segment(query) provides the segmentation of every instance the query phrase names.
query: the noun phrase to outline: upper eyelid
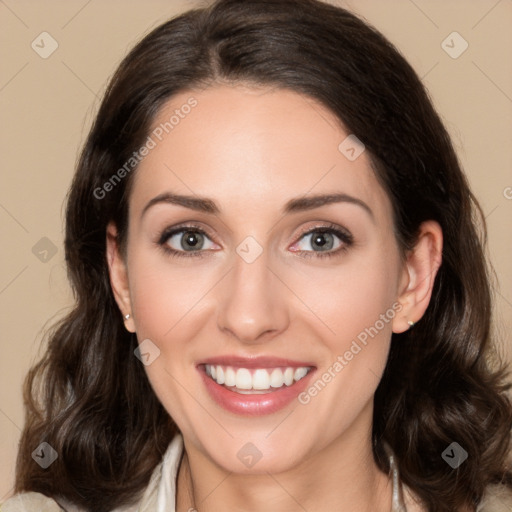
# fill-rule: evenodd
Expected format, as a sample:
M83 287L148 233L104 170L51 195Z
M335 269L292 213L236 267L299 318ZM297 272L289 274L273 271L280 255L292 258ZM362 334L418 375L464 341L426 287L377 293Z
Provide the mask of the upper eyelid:
M161 231L161 237L165 237L168 238L178 233L186 231L190 231L199 232L206 235L212 239L215 238L210 235L208 230L198 225L190 224L186 224L184 225L178 225L173 227L165 228Z

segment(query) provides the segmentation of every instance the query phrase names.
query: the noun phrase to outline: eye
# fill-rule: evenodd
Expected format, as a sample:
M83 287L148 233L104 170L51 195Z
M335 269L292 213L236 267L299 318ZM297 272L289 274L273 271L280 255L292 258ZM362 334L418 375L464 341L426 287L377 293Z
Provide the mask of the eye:
M329 226L322 226L316 227L302 234L300 240L291 247L291 250L302 254L303 257L328 257L336 255L348 249L353 243L353 238L350 232L333 225Z
M350 232L335 225L321 225L301 234L299 242L290 247L291 251L299 253L303 257L307 258L314 257L318 258L335 256L347 250L353 243L353 238ZM160 236L157 243L167 255L179 257L203 257L209 254L215 244L202 228L196 225L184 225L165 229Z
M165 230L160 236L158 243L164 251L174 256L193 257L204 256L205 251L212 248L213 243L205 232L200 227L193 225L181 226Z

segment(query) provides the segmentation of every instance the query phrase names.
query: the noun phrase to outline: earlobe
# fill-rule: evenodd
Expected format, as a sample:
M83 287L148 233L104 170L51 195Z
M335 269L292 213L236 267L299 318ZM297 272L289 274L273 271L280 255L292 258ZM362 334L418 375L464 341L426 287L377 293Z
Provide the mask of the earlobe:
M106 234L106 255L108 266L111 287L117 304L123 317L126 329L134 334L135 328L133 317L129 289L129 282L126 264L120 252L116 227L114 223L110 222L107 227Z
M400 314L395 317L393 323L393 332L398 333L406 331L421 319L429 304L434 286L436 276L442 261L443 234L440 225L435 221L430 220L421 224L417 241L414 247L407 255L404 271L407 273L408 279L399 296L398 300L402 306Z

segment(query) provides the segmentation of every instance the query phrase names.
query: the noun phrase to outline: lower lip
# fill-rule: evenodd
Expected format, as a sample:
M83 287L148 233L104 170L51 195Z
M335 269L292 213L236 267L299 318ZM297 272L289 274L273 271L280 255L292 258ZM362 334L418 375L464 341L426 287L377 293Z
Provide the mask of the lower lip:
M225 386L217 384L214 380L207 376L203 366L199 366L198 369L208 392L215 402L222 407L227 410L238 415L252 416L256 416L274 413L284 408L292 402L307 386L307 384L314 372L314 368L304 377L290 386L284 386L275 391L263 394L242 394L229 390Z

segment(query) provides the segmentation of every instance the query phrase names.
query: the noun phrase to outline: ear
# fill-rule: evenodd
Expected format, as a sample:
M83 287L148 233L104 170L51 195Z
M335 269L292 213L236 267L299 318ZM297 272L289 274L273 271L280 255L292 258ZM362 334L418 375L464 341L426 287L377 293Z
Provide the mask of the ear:
M398 333L404 332L410 328L409 320L415 323L424 315L430 301L436 276L442 261L443 235L440 225L435 221L430 220L422 223L417 241L413 249L407 253L400 285L398 301L402 306L400 313L396 315L393 321L393 332Z
M120 253L117 233L117 229L114 223L110 222L107 227L106 234L106 253L111 287L116 301L124 320L126 329L134 334L135 328L130 297L128 276L126 264ZM124 318L127 314L131 315L128 319Z

